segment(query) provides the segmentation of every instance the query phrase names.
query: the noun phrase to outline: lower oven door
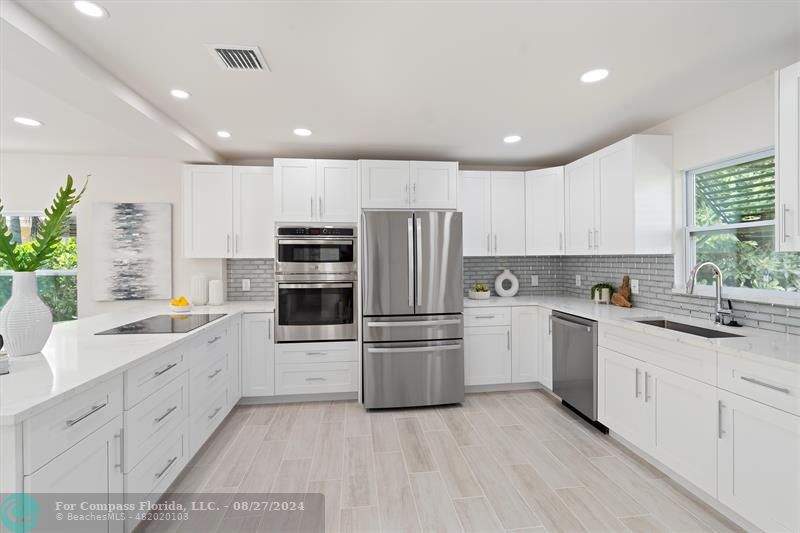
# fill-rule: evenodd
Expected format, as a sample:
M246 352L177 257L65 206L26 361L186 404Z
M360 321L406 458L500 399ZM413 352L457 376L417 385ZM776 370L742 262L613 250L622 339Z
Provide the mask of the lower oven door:
M457 340L390 343L364 343L363 348L364 378L364 403L366 408L387 408L438 405L464 402L464 359L463 340Z
M277 342L353 341L357 339L356 309L357 295L356 282L280 283L276 284L276 326L275 337Z

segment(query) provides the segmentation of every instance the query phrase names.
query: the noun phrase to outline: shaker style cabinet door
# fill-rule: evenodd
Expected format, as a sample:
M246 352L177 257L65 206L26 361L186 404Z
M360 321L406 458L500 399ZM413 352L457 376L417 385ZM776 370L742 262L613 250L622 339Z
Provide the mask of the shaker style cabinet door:
M493 172L491 174L491 187L492 241L492 256L520 256L525 255L525 176L524 172Z
M564 255L564 167L550 168L530 171L525 173L525 215L526 255Z
M357 193L357 162L344 160L317 160L316 165L316 220L337 223L356 223L358 218Z
M492 252L491 203L491 180L489 171L461 171L460 175L459 208L463 213L462 219L463 231L463 244L464 256L489 256Z
M512 383L523 383L540 381L539 372L541 367L540 358L541 352L539 308L531 306L512 307L512 370L511 379Z
M190 258L218 258L231 257L233 253L233 204L232 167L212 165L186 165L184 169L183 184L183 224L184 256Z
M776 110L777 147L776 154L776 190L777 194L776 209L777 247L779 251L800 251L800 61L779 71L776 76L777 93Z
M242 320L242 364L243 389L242 393L243 397L262 396L274 396L275 378L274 349L274 313L245 313Z
M362 208L406 209L411 207L410 161L402 161L360 160L359 167L361 184Z
M595 156L591 155L565 166L565 251L566 255L588 255L594 253L595 231Z
M654 431L653 409L655 404L652 400L645 401L644 379L647 366L642 362L601 347L598 347L597 373L598 389L597 393L598 413L598 420L615 432L636 446L645 450L651 449ZM648 389L647 395L652 394Z
M410 161L411 207L415 209L446 209L453 210L457 208L458 170L458 162L435 162Z
M272 196L273 192L273 168L269 167L233 167L233 239L232 248L234 257L241 258L274 258L274 220Z
M538 308L539 354L539 382L552 392L553 386L553 372L552 349L552 321L551 323L552 310L545 308Z
M309 222L314 220L317 212L316 183L316 161L312 159L274 159L274 216L276 222Z
M511 328L507 326L494 326L492 327L483 327L465 328L464 333L465 382L467 386L474 385L511 383Z
M635 222L634 215L634 202L633 149L633 138L629 137L596 153L596 205L595 222L593 230L593 245L597 254L635 254L634 231Z

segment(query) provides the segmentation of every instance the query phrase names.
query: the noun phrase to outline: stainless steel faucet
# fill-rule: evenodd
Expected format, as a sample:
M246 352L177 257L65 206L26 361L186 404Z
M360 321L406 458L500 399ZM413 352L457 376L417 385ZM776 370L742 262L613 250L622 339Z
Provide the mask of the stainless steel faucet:
M723 278L721 270L714 262L704 262L695 266L691 272L686 287L688 294L693 294L696 281L696 277L699 270L706 266L712 267L715 277L716 299L716 314L715 321L722 325L726 325L724 320L726 316L732 318L733 314L731 310L722 308L722 288Z

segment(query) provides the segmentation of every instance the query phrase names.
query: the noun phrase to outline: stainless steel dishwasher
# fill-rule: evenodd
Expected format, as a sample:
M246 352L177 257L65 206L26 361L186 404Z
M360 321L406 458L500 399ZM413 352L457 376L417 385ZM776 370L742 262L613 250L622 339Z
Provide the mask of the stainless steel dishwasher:
M553 369L553 392L562 399L564 404L581 414L603 430L606 429L597 423L597 323L591 320L553 310L552 317Z

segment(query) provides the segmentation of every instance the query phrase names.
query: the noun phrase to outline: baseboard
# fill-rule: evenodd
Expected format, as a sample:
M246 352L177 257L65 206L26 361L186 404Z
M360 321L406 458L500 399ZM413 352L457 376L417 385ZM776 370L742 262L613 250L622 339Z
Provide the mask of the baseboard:
M543 388L541 384L537 382L527 382L525 383L517 383L499 384L481 385L465 386L465 393L497 392L520 390L531 390Z
M327 401L350 400L358 400L358 393L354 391L355 392L337 393L309 394L293 395L266 396L252 397L244 397L239 400L238 405L248 405L271 404L306 402Z

